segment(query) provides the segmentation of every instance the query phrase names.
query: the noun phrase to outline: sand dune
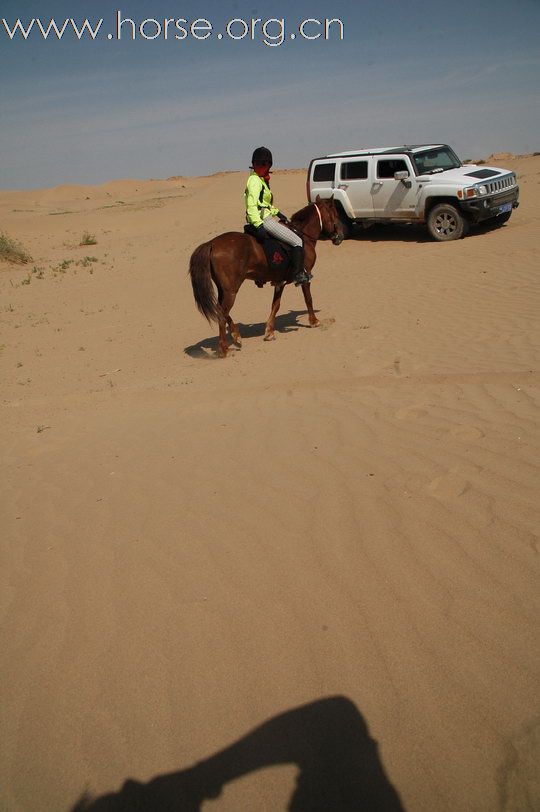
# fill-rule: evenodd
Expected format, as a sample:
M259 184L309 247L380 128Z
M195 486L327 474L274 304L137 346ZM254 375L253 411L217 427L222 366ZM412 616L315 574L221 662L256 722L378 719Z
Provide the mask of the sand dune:
M216 336L194 307L187 269L192 249L215 233L242 227L243 173L13 192L0 192L0 229L21 242L34 258L26 267L0 263L3 464L1 606L2 675L0 805L5 810L70 810L87 791L86 809L147 809L262 810L297 809L522 810L539 808L538 592L539 514L539 251L540 157L493 157L519 173L522 205L502 229L477 231L458 243L434 244L421 229L377 228L341 245L319 244L313 295L322 327L309 329L300 291L286 289L275 343L261 341L272 291L245 284L233 310L245 338L243 348L224 361L215 359ZM304 205L305 172L275 172L273 184L277 202L288 214ZM96 244L80 245L84 232L95 236Z

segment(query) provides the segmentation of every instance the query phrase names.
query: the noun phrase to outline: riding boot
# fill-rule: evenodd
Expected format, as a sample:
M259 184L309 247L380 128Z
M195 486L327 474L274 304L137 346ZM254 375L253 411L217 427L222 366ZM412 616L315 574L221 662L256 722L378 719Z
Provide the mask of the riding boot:
M303 265L304 263L304 251L302 246L293 246L291 252L291 263L293 275L293 283L297 286L310 281L312 279L312 275L304 269Z

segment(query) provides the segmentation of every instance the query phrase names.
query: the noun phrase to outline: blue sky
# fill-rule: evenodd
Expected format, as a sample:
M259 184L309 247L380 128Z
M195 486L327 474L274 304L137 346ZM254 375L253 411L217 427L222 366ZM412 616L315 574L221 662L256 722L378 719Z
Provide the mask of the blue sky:
M247 169L253 147L264 144L273 150L276 167L305 166L313 156L340 149L417 142L449 142L463 158L481 157L495 151L531 152L539 150L540 0L457 0L446 4L423 0L315 0L284 3L271 0L210 0L195 2L181 0L65 2L19 2L0 0L0 188L28 188L66 183L97 183L113 178L205 174L224 169ZM107 33L115 31L116 11L140 24L145 18L208 19L214 27L213 35L205 41L169 39L107 39ZM104 20L97 39L77 40L73 34L44 41L35 25L27 40L8 37L2 19L12 27L18 17L25 26L37 16L46 25L52 16L60 26L65 18ZM260 41L216 39L231 18L284 18L287 37L281 46L268 47ZM303 18L341 18L345 37L339 41L336 25L329 41L289 39ZM275 23L267 29L274 37L280 30ZM156 27L148 23L145 32L152 35Z

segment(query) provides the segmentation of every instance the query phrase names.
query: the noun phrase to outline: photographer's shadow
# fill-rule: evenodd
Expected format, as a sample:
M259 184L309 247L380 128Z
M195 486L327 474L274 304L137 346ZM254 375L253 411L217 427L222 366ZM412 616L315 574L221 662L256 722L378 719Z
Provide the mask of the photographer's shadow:
M399 812L404 810L399 797L386 775L379 757L377 743L370 736L366 723L354 704L344 697L336 696L314 702L273 717L230 746L188 769L155 778L145 785L128 779L119 792L92 800L84 795L71 812L200 812L203 801L220 796L223 785L247 774L270 766L295 763L299 770L295 787L288 806L289 812Z

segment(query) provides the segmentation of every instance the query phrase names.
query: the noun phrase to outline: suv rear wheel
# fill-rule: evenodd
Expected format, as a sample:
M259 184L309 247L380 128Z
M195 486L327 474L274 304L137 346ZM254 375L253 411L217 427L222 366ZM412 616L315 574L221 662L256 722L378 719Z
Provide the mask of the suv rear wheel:
M340 206L337 206L339 218L343 233L343 240L349 239L352 233L352 225L351 221Z
M430 233L433 238L438 241L447 241L460 239L468 233L469 227L468 222L457 208L448 203L441 203L433 207L429 213L427 220L427 226Z

